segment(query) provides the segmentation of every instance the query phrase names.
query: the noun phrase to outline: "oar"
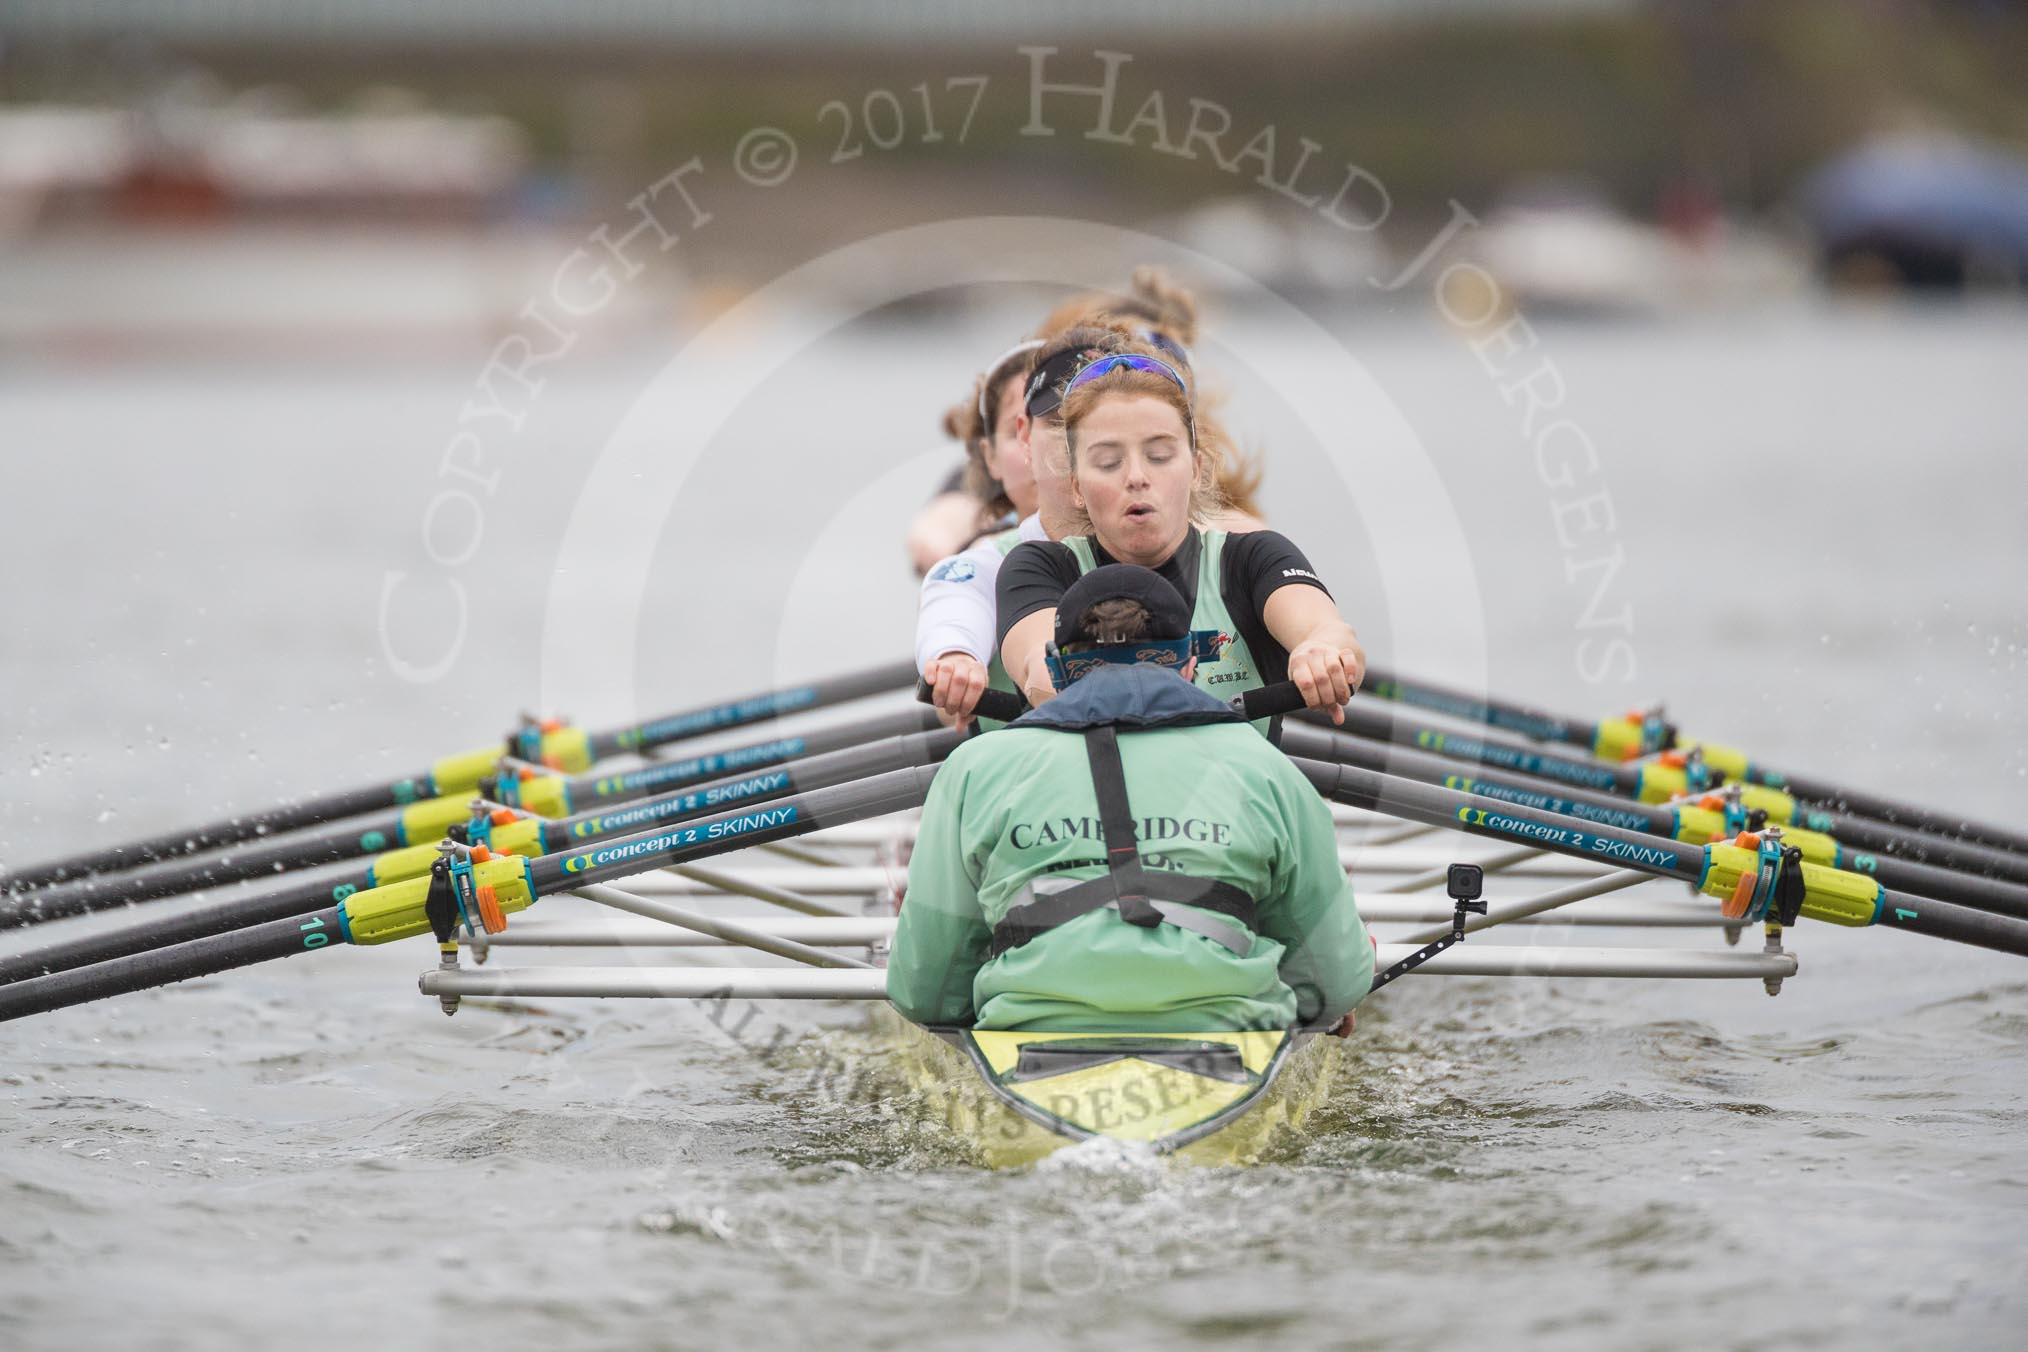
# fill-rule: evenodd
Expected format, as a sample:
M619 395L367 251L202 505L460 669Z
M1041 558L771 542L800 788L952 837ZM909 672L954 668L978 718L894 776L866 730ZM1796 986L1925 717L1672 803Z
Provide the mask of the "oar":
M202 915L157 922L125 931L110 949L45 949L15 961L47 969L0 986L0 1019L13 1018L250 964L334 943L333 934L353 943L377 942L419 931L411 927L392 934L378 917L390 908L407 916L419 877L355 892L329 907L325 896L283 892L217 907ZM517 903L510 858L477 848L473 890L498 884L493 897L503 912L522 908L538 895L775 840L919 805L935 766L965 735L940 729L858 752L856 762L835 756L821 774L867 771L900 759L906 767L800 794L703 822L625 837L602 849L576 847L526 861L533 891ZM1249 719L1275 716L1303 706L1300 693L1291 682L1236 698L1233 706ZM876 807L864 805L894 790L868 787L918 774L914 799ZM985 717L1012 719L1026 708L1016 695L982 709ZM600 819L588 813L567 827L574 836ZM607 817L607 825L624 825L645 806ZM702 842L722 841L717 849L690 849Z
M25 893L0 904L0 929L32 924L396 849L427 847L472 816L470 792L419 802L392 814L246 846L225 853L159 863L134 872L102 875ZM478 791L500 802L546 816L562 815L590 805L626 802L726 774L937 727L936 717L923 710L905 709L869 719L683 760L658 762L636 771L566 777L549 775L501 776L481 781Z
M1596 722L1571 719L1518 703L1474 695L1448 687L1403 676L1383 668L1368 665L1360 692L1539 741L1584 748L1599 758L1616 762L1668 748L1670 730L1657 719L1645 725L1633 716Z
M498 932L509 914L557 892L922 805L935 769L919 766L784 799L774 803L540 858L493 857L481 847L464 860L453 846L429 877L378 887L316 912L0 988L0 1019L14 1018L343 943L373 944L432 931L447 956L455 960L458 927ZM1327 797L1374 811L1696 883L1702 891L1727 899L1727 909L1785 924L1801 916L1851 926L1882 924L2009 952L2028 954L2028 924L1882 889L1878 881L1801 861L1799 852L1743 835L1736 843L1693 847L1518 806L1488 812L1460 793L1373 772L1298 758L1294 762Z
M1607 794L1650 803L1666 802L1695 792L1687 767L1655 760L1620 765L1559 755L1535 747L1441 729L1355 700L1345 708L1344 732ZM1763 811L1775 825L1796 826L1835 837L1846 847L1900 857L1941 868L2028 884L2028 858L1962 841L1944 840L1858 816L1843 816L1820 809L1770 785L1741 784L1740 800L1745 809Z
M497 823L480 818L478 836L458 831L461 844L485 844L493 853L535 856L571 849L586 842L704 816L736 804L750 805L912 766L938 764L966 735L942 728L792 761L768 770L723 779L623 807L594 810L558 820L523 819ZM280 919L299 917L379 886L426 875L441 855L438 846L421 846L382 854L365 866L322 871L281 888L6 957L0 957L0 984L34 978Z
M1739 834L1716 795L1680 802L1689 787L1684 767L1668 765L1615 766L1549 755L1528 748L1455 735L1355 703L1346 706L1344 732L1295 720L1284 721L1280 746L1292 755L1345 762L1460 789L1491 799L1528 805L1694 844ZM2010 855L1937 840L1858 819L1842 823L1766 786L1745 786L1733 791L1740 809L1764 814L1784 831L1785 842L1814 864L1867 874L1887 886L2005 916L2028 918L2028 871ZM1285 682L1242 698L1261 702L1254 719L1303 707L1292 685ZM988 690L976 711L983 716L1010 722L1027 708L1017 695ZM1445 761L1501 766L1532 782L1523 786L1458 775ZM1361 748L1359 737L1404 748L1393 757L1381 757ZM1424 748L1435 754L1410 758L1411 748ZM918 699L928 701L927 684L918 686Z
M1255 721L1294 713L1306 707L1300 688L1291 680L1249 690L1228 700L1230 707L1246 721ZM1030 711L1031 707L1021 694L988 688L981 695L973 711L973 716L1008 724ZM919 680L916 689L917 702L927 705L933 703L933 690L928 682Z
M469 859L447 857L430 875L364 891L304 916L285 918L0 987L0 1020L12 1019L344 944L371 945L432 932L454 956L459 924L496 933L508 915L552 894L922 805L936 769L928 766L903 769L703 819L531 859L473 850Z
M1440 785L1496 801L1513 803L1692 844L1736 837L1746 823L1730 821L1723 793L1681 800L1688 783L1680 765L1608 766L1445 733L1356 703L1346 706L1344 731L1291 719L1283 723L1280 746L1291 755L1343 763ZM2021 871L2013 857L1967 845L1936 842L1862 820L1839 824L1840 836L1792 823L1806 811L1791 798L1764 786L1743 786L1730 792L1740 811L1766 815L1781 827L1784 842L1812 864L1865 874L1886 886L2001 916L2028 919L2028 884L2003 880ZM1241 698L1261 702L1251 719L1295 711L1303 705L1292 684L1284 683ZM1016 695L988 690L976 712L1009 722L1027 707ZM1503 765L1527 783L1515 784L1456 774L1459 763ZM1918 862L1927 853L2001 875L1981 876L1950 866ZM1869 852L1894 848L1917 856L1913 859ZM1812 813L1811 822L1833 824L1827 814ZM1380 754L1373 743L1389 743L1394 750ZM918 686L918 700L928 701L928 686Z
M2028 834L1836 784L1815 777L1792 774L1759 764L1741 750L1685 735L1656 715L1637 712L1593 722L1574 720L1517 703L1479 696L1369 667L1363 689L1381 697L1546 742L1584 747L1603 760L1624 761L1655 752L1676 751L1700 758L1704 765L1729 779L1779 789L1826 812L1858 816L1921 833L2028 856Z
M1806 862L1777 843L1745 834L1732 842L1695 846L1520 805L1480 806L1467 794L1350 766L1294 757L1293 762L1328 799L1394 816L1686 882L1709 895L1725 899L1727 914L1791 924L1798 916L1851 927L1879 925L2028 956L2028 923L1886 888L1871 878Z
M1518 772L1509 779L1462 774L1466 763L1442 755L1340 733L1293 720L1284 724L1280 747L1290 755L1343 764L1441 786L1493 802L1513 804L1696 845L1729 839L1754 826L1728 812L1721 793L1660 805L1575 788ZM1883 885L2001 915L2028 920L2028 886L1854 850L1835 837L1797 826L1779 828L1784 844L1801 849L1805 861L1873 876Z
M736 701L701 707L599 734L557 724L525 727L495 744L439 760L425 771L392 781L296 801L202 825L17 870L0 878L0 891L18 891L204 852L253 839L468 791L492 771L504 753L574 773L619 753L643 751L710 732L766 721L906 687L915 678L912 663L902 662Z

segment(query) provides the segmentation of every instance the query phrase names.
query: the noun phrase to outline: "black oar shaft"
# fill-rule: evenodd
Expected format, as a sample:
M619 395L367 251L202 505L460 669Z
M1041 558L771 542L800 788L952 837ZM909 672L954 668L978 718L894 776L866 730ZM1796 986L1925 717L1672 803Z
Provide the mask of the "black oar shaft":
M1467 794L1350 766L1292 756L1291 760L1327 798L1405 819L1491 838L1698 885L1703 878L1707 859L1705 848L1510 804L1501 805L1496 812L1477 808ZM1883 893L1875 923L2028 957L2028 922L1970 911L1965 908L1896 893Z
M1676 817L1670 809L1517 771L1509 772L1513 783L1507 785L1460 772L1479 764L1389 741L1292 720L1284 724L1280 746L1289 755L1337 763L1455 789L1481 796L1581 817L1630 830L1673 836Z
M728 777L638 802L605 806L543 824L544 852L563 852L588 840L639 832L660 824L688 819L741 804L762 802L791 794L841 784L898 769L939 763L969 735L940 727L807 756L754 773Z
M1502 831L1474 821L1476 805L1469 794L1351 765L1292 756L1290 762L1303 772L1327 799L1423 824L1530 845L1546 850L1696 883L1702 878L1706 855L1702 847L1512 804L1499 804L1498 817L1520 824L1513 831Z
M817 829L920 806L936 771L931 765L886 772L847 784L815 790L713 818L671 825L531 860L529 878L538 898L588 883L609 881L691 858L801 835Z
M1361 692L1469 722L1478 722L1499 730L1545 741L1592 749L1597 737L1597 724L1569 718L1536 708L1402 676L1384 668L1368 666Z
M1847 858L1838 865L1876 878L1885 888L1896 889L1998 915L2028 919L2028 886L1999 878L1983 877L1917 862L1889 854L1868 856L1863 867L1845 851Z
M1457 760L1486 765L1592 791L1627 798L1637 798L1640 786L1640 769L1549 753L1530 747L1448 731L1355 700L1345 708L1344 732L1362 737L1429 752Z
M65 971L276 920L302 916L330 904L342 889L359 886L357 872L347 871L342 874L301 880L274 890L213 905L178 912L133 926L91 935L0 958L0 985Z
M1950 841L1959 841L2010 854L2024 871L2028 871L2028 835L1999 826L1892 800L1875 794L1834 785L1811 777L1762 772L1749 776L1846 818L1863 818Z
M47 922L377 853L401 844L399 815L304 833L279 840L250 844L221 854L159 863L129 873L101 875L24 894L0 904L0 930ZM371 880L362 872L357 886L371 886Z
M1878 924L1885 927L1946 939L2003 952L2028 954L2028 923L1955 904L1890 890L1884 892Z
M1824 822L1824 828L1850 846L1932 868L2022 885L2028 883L2028 858L1964 841L1946 840L1859 817L1840 817Z
M901 661L864 671L774 691L764 695L657 718L628 728L591 735L588 742L593 761L624 753L648 750L715 731L761 723L904 688L917 679L912 661Z
M1861 817L1921 834L1978 845L2028 858L2028 831L1972 820L1961 815L1927 808L1829 782L1814 776L1793 775L1754 765L1745 772L1747 780L1785 791L1799 799L1845 817ZM1601 724L1573 719L1510 701L1475 694L1369 667L1363 689L1386 699L1545 742L1597 749ZM1677 745L1676 731L1666 727L1659 750Z
M28 893L0 903L0 930L55 920L368 855L401 845L428 843L409 839L408 818L433 806L427 804L383 817L375 817L188 860L169 861L128 873L101 875ZM859 723L751 745L616 775L578 777L567 784L568 797L617 803L634 800L726 774L730 770L774 765L799 757L938 726L933 713L911 707Z
M725 778L676 794L543 823L544 852L561 852L595 839L639 832L648 828L840 784L899 769L940 763L968 735L942 728L805 758L760 772ZM337 870L264 893L6 957L0 957L0 984L72 969L273 920L302 915L332 902L337 889L358 885L356 873Z
M664 761L626 772L578 775L567 782L567 798L573 807L633 801L738 771L788 762L892 738L928 731L940 726L933 712L909 708L855 722L811 730L807 733L688 758L681 761Z
M433 792L427 772L401 780L298 801L204 825L76 855L62 860L0 875L0 893L38 888L93 875L133 869L150 863L194 855L270 835L279 834L387 808Z
M344 942L337 908L326 908L307 917L291 917L125 957L87 967L0 986L0 1020L12 1019L225 971Z
M1673 838L1681 835L1675 808L1618 798L1515 772L1508 783L1458 773L1458 763L1401 745L1367 740L1292 720L1284 728L1280 746L1291 755L1346 764L1451 788L1495 801L1529 806L1620 828ZM2028 919L2028 886L1994 878L1978 877L1885 854L1864 857L1863 863L1847 858L1819 861L1867 872L1885 886L2018 919ZM1894 844L1894 833L1886 832L1886 844Z
M934 766L914 766L704 819L528 861L527 875L535 898L666 866L921 806L936 772ZM406 918L379 938L359 939L356 920L350 930L339 908L328 907L309 916L276 920L215 936L0 986L0 1021L40 1013L346 942L377 942L415 932Z
M280 834L471 788L471 778L455 784L437 784L434 771L425 771L398 780L301 800L137 841L95 850L0 875L0 892L15 892L138 867L158 861L198 854L271 834ZM912 662L902 661L847 675L664 716L622 729L585 735L585 744L593 761L625 752L647 750L708 733L777 719L905 687L916 678ZM501 753L511 750L503 738Z
M1345 732L1405 747L1426 750L1451 759L1611 795L1638 798L1644 773L1639 765L1616 765L1559 755L1530 746L1442 729L1356 701L1346 707ZM1905 827L1891 827L1859 817L1828 818L1812 825L1860 848L1909 859L1935 867L1955 869L2028 885L2028 859L1975 845L1923 835Z

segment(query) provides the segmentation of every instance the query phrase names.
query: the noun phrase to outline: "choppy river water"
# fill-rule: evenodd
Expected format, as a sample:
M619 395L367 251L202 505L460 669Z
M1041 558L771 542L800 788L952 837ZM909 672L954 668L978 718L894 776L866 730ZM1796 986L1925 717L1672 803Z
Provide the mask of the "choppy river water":
M1792 936L1804 970L1775 1001L1752 986L1418 979L1374 1000L1313 1133L1254 1169L1194 1172L1083 1150L1024 1173L984 1173L935 1128L800 1094L796 1062L761 1064L690 1005L553 1001L444 1016L413 993L428 947L334 952L0 1027L0 1345L147 1348L503 1346L930 1345L1468 1347L1528 1340L1569 1348L2017 1346L2028 1300L2028 967L1919 937L1815 928ZM487 440L484 489L429 516L449 446L481 359L132 357L0 369L0 860L19 863L305 789L387 777L491 734L536 703L601 726L904 653L914 599L897 538L948 458L933 437L940 404L1020 317L848 324L747 391L708 439L658 419L652 378L674 349L607 348L557 371L516 432ZM1579 712L1661 694L1681 721L1820 774L2001 820L2028 808L2027 316L1795 309L1750 318L1542 330L1596 464L1535 458L1521 408L1460 338L1416 317L1332 324L1341 352L1234 315L1200 359L1227 369L1231 422L1268 454L1267 509L1329 577L1377 658ZM857 1010L788 1010L809 1058L869 1056ZM1294 413L1294 388L1345 392L1344 421L1317 428ZM627 457L662 444L688 467L674 485ZM1585 671L1612 636L1627 638L1633 670Z

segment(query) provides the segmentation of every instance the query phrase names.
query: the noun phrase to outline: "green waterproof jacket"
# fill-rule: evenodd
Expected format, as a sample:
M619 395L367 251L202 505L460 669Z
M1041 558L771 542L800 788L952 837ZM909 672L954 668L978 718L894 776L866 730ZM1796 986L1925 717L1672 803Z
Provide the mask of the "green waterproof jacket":
M983 735L958 749L941 768L926 802L888 971L888 996L901 1013L919 1023L1036 1030L1212 1031L1337 1021L1363 997L1373 977L1373 952L1341 863L1331 814L1313 787L1281 754L1219 701L1160 668L1102 668L1004 730ZM1258 903L1258 926L1246 956L1174 924L1138 928L1109 907L1083 915L989 960L992 929L1036 878L1081 880L1105 874L1105 850L1082 728L1101 723L1115 726L1142 863L1236 886Z

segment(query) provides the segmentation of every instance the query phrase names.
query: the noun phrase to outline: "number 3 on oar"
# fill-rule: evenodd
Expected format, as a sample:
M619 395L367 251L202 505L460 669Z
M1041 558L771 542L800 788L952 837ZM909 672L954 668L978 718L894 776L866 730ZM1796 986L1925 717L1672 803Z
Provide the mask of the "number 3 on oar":
M313 917L299 925L299 929L305 931L302 942L305 949L316 949L328 944L331 935L324 929L324 920L318 917Z

